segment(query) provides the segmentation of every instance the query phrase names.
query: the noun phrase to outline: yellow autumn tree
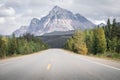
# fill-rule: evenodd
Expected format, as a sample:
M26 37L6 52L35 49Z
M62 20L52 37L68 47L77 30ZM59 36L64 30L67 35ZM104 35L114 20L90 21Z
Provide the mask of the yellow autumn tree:
M86 45L84 32L80 31L82 30L78 30L74 33L73 38L74 42L73 47L74 45L74 51L80 54L82 54L86 55L88 52L87 46Z

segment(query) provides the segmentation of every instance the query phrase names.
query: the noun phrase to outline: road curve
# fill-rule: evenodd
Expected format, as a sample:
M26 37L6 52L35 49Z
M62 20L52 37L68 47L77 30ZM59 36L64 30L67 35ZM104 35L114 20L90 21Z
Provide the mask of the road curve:
M94 59L89 58L81 55L71 54L73 53L60 49L51 49L29 55L15 58L5 60L1 60L0 63L0 80L120 80L120 63L114 62L117 66L116 66L112 64L111 65L107 64L104 63L104 60L99 62L98 60L94 58Z

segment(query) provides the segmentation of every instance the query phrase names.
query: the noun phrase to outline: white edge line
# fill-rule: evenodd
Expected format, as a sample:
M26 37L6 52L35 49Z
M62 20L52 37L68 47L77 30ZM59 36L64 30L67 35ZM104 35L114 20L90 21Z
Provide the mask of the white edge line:
M85 59L81 58L82 60L87 61L91 63L92 63L104 66L105 67L113 69L120 71L120 69L109 65L104 64L90 60L89 59Z

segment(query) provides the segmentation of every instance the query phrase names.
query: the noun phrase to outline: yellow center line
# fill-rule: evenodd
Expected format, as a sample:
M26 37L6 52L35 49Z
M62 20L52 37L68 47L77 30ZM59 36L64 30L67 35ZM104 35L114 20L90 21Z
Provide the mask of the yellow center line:
M47 70L50 70L51 66L51 64L48 64L47 66Z

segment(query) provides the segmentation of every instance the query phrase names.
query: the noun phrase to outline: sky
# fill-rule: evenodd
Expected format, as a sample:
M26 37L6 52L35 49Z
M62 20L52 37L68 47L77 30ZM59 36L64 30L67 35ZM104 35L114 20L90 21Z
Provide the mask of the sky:
M0 34L4 35L8 35L13 34L11 33L17 29L18 29L22 26L29 26L30 22L32 18L37 18L39 19L44 16L47 15L52 8L57 5L58 6L62 8L67 9L71 11L75 14L75 13L79 13L91 21L96 24L105 23L109 17L112 21L113 18L116 18L119 23L120 19L120 0L0 0Z

